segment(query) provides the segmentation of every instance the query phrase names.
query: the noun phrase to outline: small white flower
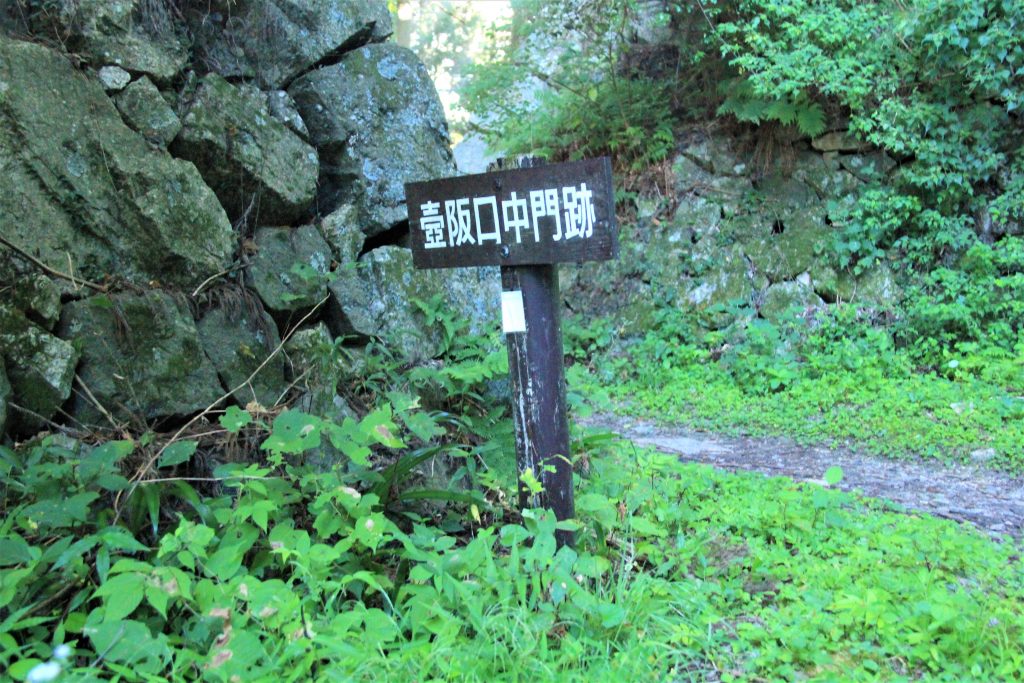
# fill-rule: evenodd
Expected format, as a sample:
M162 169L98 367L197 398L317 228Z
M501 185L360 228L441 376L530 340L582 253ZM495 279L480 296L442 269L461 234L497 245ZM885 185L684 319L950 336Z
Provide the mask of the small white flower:
M62 668L60 664L53 661L39 664L30 670L26 678L27 683L47 683L54 680L60 675Z
M65 644L61 644L54 649L53 656L56 659L63 662L67 660L71 656L72 652L71 648Z
M373 520L371 519L367 519L365 523L365 527L368 531L372 531L375 525Z

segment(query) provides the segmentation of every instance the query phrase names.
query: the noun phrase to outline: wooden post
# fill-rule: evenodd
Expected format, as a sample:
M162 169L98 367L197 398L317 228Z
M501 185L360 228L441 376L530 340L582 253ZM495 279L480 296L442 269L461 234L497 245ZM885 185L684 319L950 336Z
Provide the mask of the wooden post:
M557 263L616 259L618 250L611 168L608 158L547 166L534 159L523 159L510 164L497 162L490 173L406 184L414 265L419 268L444 268L495 265L501 266L503 326L508 348L519 475L519 496L522 507L552 509L558 521L574 517L572 470L566 401ZM573 544L573 533L559 530L556 534L558 545Z
M567 414L557 265L502 266L502 291L521 291L527 331L506 334L515 432L520 504L524 508L551 508L558 520L574 518L573 474ZM557 531L558 545L573 544L573 533ZM541 492L533 493L523 479L540 481Z

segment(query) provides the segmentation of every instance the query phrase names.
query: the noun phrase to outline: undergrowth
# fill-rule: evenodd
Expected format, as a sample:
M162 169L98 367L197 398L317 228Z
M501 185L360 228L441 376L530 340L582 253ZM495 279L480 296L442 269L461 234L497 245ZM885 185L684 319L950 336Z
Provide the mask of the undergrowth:
M577 479L577 521L559 523L545 510L516 512L480 502L476 511L437 517L409 509L397 512L367 488L369 473L356 458L324 470L302 462L324 434L356 455L374 444L402 448L399 423L381 415L337 430L308 416L284 413L266 438L267 463L217 470L220 491L194 497L162 518L158 538L114 522L109 493L124 486L116 465L132 448L124 441L75 452L49 439L19 453L3 449L5 511L0 572L0 661L16 681L47 666L63 680L510 680L977 680L1013 679L1024 673L1022 567L1012 543L999 544L947 521L896 513L839 492L782 479L726 474L595 437L579 443L591 463L589 478ZM576 530L577 548L557 548L554 533L559 526ZM238 414L225 420L229 428L241 428Z
M929 346L927 337L911 346L898 343L899 328L874 325L851 306L836 306L809 324L801 319L780 323L744 318L729 331L704 331L694 314L666 308L642 339L624 344L617 341L614 325L608 320L570 325L569 344L579 361L571 370L571 384L594 405L703 429L760 435L785 435L801 441L850 446L883 455L933 457L945 460L975 459L1012 473L1024 472L1024 340L1011 349L979 343L962 343L953 349ZM922 364L937 357L941 363Z
M904 513L816 485L719 472L637 449L606 434L575 434L577 519L557 522L549 511L516 509L510 452L511 428L492 386L508 371L494 342L461 335L456 322L425 301L447 333L447 359L409 370L378 348L366 352L358 393L362 416L331 420L290 409L229 408L199 433L170 439L157 433L87 444L52 434L14 449L0 446L0 664L12 680L404 681L809 680L1010 680L1024 675L1022 566L1014 542L997 542L947 521ZM701 351L665 334L670 317L635 352L641 370L663 380L714 366L700 362ZM610 327L569 327L579 361L607 347ZM558 547L557 529L575 531L576 547ZM843 476L834 466L822 475L833 485ZM623 362L606 366L625 378ZM833 363L853 356L837 348ZM767 376L754 365L749 381ZM327 363L343 347L325 349Z

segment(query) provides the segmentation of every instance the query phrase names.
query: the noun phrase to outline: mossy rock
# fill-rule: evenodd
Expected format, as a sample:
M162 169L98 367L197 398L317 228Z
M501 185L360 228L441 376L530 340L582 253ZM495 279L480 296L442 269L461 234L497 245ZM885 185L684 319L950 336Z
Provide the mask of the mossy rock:
M777 323L791 317L807 318L825 305L824 301L817 295L808 283L795 281L772 284L766 291L758 311L762 317L772 322Z
M499 328L500 277L496 268L476 268L441 270L418 270L413 267L411 251L400 247L382 247L366 254L354 264L342 264L337 277L330 285L331 296L326 319L332 333L337 336L377 337L382 339L404 357L411 360L420 360L434 357L442 350L443 333L439 325L430 325L418 301L426 303L437 295L458 320L465 322L470 333L480 333Z
M329 246L315 226L308 225L295 228L267 227L256 230L254 241L258 250L252 259L248 271L248 282L269 310L275 313L284 314L305 311L313 307L327 295L327 284L332 262L332 254Z
M345 52L370 42L383 42L391 33L391 20L387 5L383 0L233 0L226 3L222 0L214 5L218 12L203 11L206 5L194 12L193 30L196 36L196 48L199 61L208 69L229 77L255 78L263 89L283 89L294 79L319 64L332 61Z
M121 92L114 97L114 101L126 124L134 130L142 135L150 142L162 148L166 148L182 128L180 119L151 80L144 76L131 83Z
M224 386L233 391L232 397L242 407L254 400L264 407L273 407L289 387L285 377L285 358L280 352L268 360L268 356L278 350L280 339L275 321L262 311L247 310L244 306L235 311L223 306L208 311L196 326L205 352L212 362Z
M33 22L32 31L43 38L57 38L69 52L85 57L94 65L116 65L130 72L147 74L160 83L168 83L180 73L188 61L188 51L183 26L177 25L167 3L144 0L53 0L46 11L32 13Z
M699 196L706 198L708 202L719 207L724 218L728 218L748 214L756 210L758 196L750 179L746 177L720 176L715 176L708 183L697 190Z
M715 233L719 230L722 219L722 211L720 206L711 202L705 198L688 196L682 198L673 216L672 224L681 228L698 239Z
M359 217L358 208L348 204L344 204L322 219L319 224L321 234L329 245L336 259L341 263L355 262L362 250L365 242L365 237Z
M0 245L0 296L10 306L24 313L27 317L47 330L52 330L60 316L61 306L61 290L55 282L40 272L36 266L4 247Z
M70 396L79 354L71 344L51 334L26 318L22 312L4 305L0 305L0 354L5 360L6 374L11 386L14 402L45 420L52 418ZM17 430L23 432L31 431L42 426L42 421L26 413L16 415Z
M98 81L74 70L65 57L43 46L0 37L0 163L5 169L5 191L0 194L0 233L51 267L95 282L112 275L140 284L155 282L184 286L194 286L227 266L234 248L234 235L223 209L191 163L172 158L126 126Z
M868 182L881 180L896 166L896 162L884 152L873 152L864 154L839 155L838 159L841 166L862 181Z
M346 203L358 208L360 226L368 236L378 234L407 219L404 183L454 175L455 170L444 112L427 70L411 51L393 44L372 44L347 53L338 63L315 70L298 78L289 90L322 158L317 203L321 212L328 213Z
M689 291L686 296L689 303L703 313L709 327L716 329L724 328L734 322L743 306L752 307L756 294L767 285L767 281L761 276L756 275L739 245L734 245L715 251L718 255L709 268Z
M149 420L183 416L200 411L218 400L223 393L215 368L205 353L191 314L185 302L161 291L153 290L140 294L123 294L94 297L66 304L59 328L61 337L72 341L81 351L80 377L98 403L119 420L142 419ZM72 407L73 417L86 424L104 424L103 414L83 395L76 394Z
M763 274L773 283L792 279L814 267L830 235L822 214L809 209L804 211L788 211L775 218L771 232L746 242L744 246L745 251L759 272Z
M679 197L684 196L697 190L709 183L713 176L710 172L686 155L679 155L673 160L672 167L675 194Z
M182 129L170 147L175 155L193 162L205 181L214 191L233 221L246 216L263 224L287 224L307 213L315 196L319 165L317 151L269 112L265 94L251 86L235 86L216 74L208 74L201 82L192 105L184 118Z
M308 142L309 138L309 132L291 96L285 90L277 90L266 93L267 105L271 115L286 126L304 140Z
M748 173L747 159L741 157L736 148L733 140L721 135L707 135L683 148L682 154L693 161L706 171L717 176L741 176Z

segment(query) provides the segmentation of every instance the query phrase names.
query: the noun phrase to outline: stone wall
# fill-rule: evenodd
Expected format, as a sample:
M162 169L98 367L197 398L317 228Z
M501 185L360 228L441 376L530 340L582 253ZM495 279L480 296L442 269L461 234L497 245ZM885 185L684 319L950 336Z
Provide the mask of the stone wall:
M755 137L695 128L687 133L671 166L671 179L667 195L657 200L641 200L638 222L621 227L622 254L619 262L587 265L565 271L567 299L576 310L615 314L625 336L641 335L658 307L674 306L695 311L705 329L740 329L754 316L777 322L792 314L810 319L815 312L840 301L874 308L898 296L893 272L885 264L857 277L832 265L826 248L834 230L832 220L844 204L853 203L867 181L887 175L896 164L884 154L866 149L837 130L812 141L798 139L775 141L768 147Z
M382 337L414 360L434 355L439 343L411 299L445 294L462 316L478 322L494 315L476 302L497 300L497 280L443 271L415 272L400 238L406 222L403 184L454 173L444 113L425 69L411 52L388 42L390 19L384 0L205 0L201 2L148 0L15 0L0 11L0 163L5 179L0 205L0 431L20 438L57 423L82 427L166 420L194 413L219 400L270 405L290 398L303 369L279 353L246 383L262 362L301 323L298 339L332 332L356 344ZM476 299L462 293L495 290Z

